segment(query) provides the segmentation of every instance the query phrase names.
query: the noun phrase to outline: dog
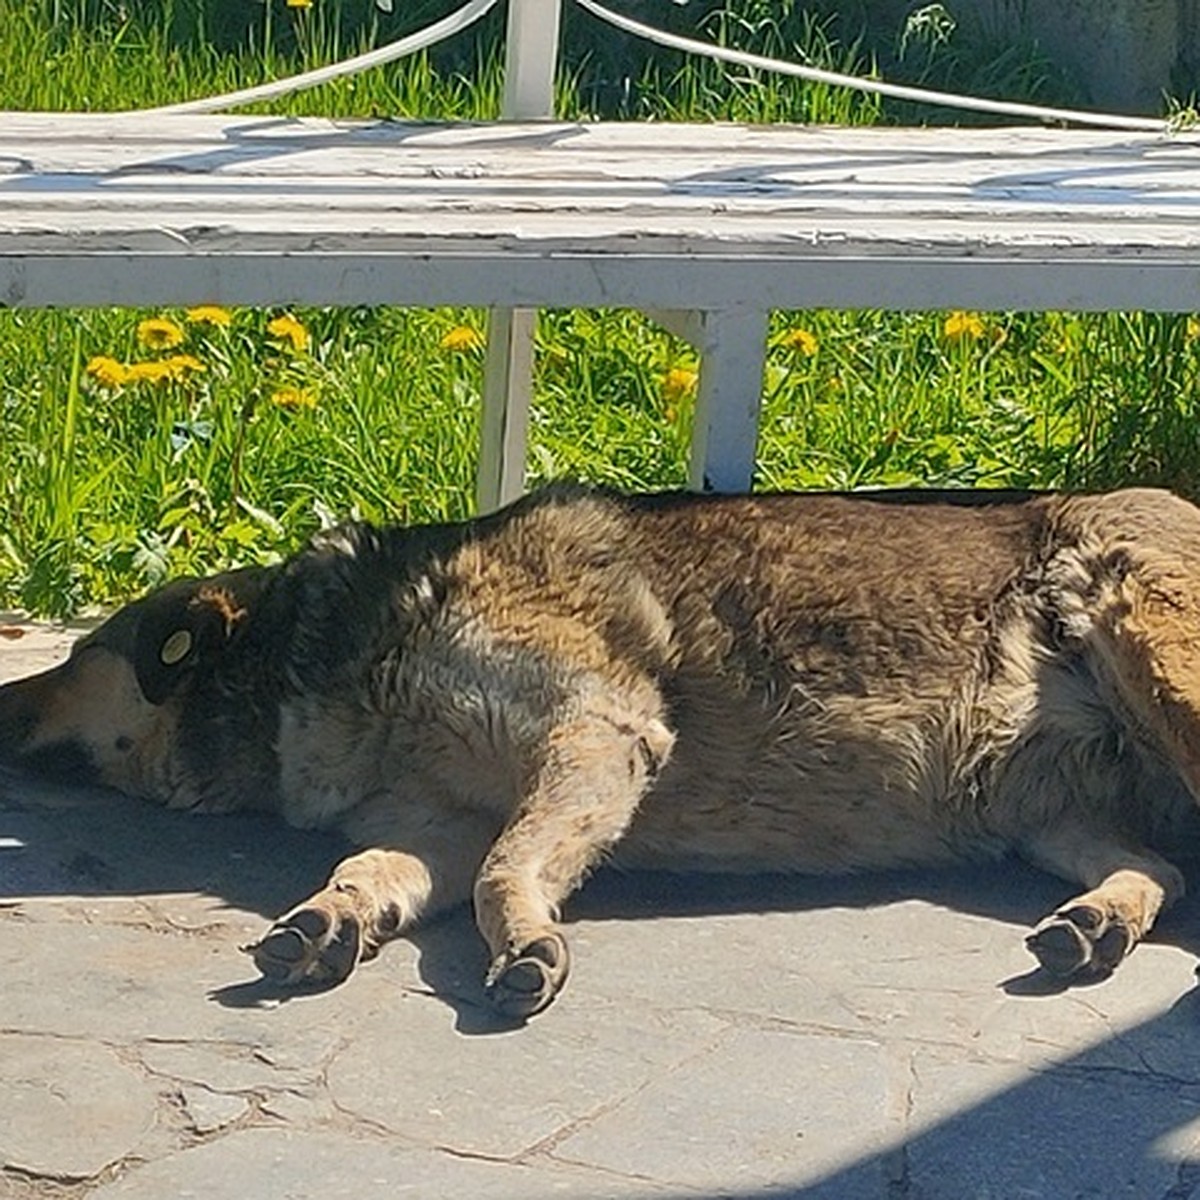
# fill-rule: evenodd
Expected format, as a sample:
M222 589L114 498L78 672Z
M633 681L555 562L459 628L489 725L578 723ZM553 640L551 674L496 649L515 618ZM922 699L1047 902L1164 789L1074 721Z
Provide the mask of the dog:
M403 528L335 527L283 564L173 582L122 609L77 643L63 665L0 688L0 763L44 776L98 782L175 808L211 812L261 807L301 827L337 827L359 847L308 900L279 918L249 950L262 974L283 984L334 984L423 917L470 899L490 956L485 992L501 1013L521 1021L549 1006L569 974L558 909L599 861L684 872L842 872L1019 855L1084 890L1034 928L1026 941L1044 970L1068 980L1110 972L1184 889L1181 872L1163 857L1200 800L1200 509L1164 491L1134 490L1096 495L916 492L849 495L632 496L558 485L469 522Z

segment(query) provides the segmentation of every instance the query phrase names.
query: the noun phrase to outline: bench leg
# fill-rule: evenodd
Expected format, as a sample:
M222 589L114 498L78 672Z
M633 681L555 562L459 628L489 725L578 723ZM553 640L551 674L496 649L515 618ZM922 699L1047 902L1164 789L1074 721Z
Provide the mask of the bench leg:
M730 310L700 312L656 310L648 314L661 325L691 343L701 354L701 368L692 439L689 483L693 490L723 492L749 491L754 471L766 349L767 316L765 312Z
M494 309L490 311L485 363L479 464L477 478L477 508L480 513L489 512L519 497L524 489L527 434L533 370L533 346L537 312L532 309Z
M652 317L698 346L702 359L691 448L689 486L698 491L737 492L750 490L754 469L766 347L767 313L754 311L725 310L706 312L654 312ZM489 512L519 497L523 493L536 319L536 309L493 309L490 314L484 385L480 462L477 480L477 503L479 512Z

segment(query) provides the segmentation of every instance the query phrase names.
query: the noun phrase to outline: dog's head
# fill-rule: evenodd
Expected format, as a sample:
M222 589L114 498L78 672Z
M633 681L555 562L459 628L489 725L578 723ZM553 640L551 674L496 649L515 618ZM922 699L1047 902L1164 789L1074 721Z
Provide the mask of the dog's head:
M264 571L248 569L204 580L179 580L124 608L75 644L66 662L43 673L0 686L0 764L56 780L101 783L131 794L179 806L191 806L203 800L203 781L189 766L184 723L202 723L207 710L217 707L221 676L253 621L252 614L263 585Z

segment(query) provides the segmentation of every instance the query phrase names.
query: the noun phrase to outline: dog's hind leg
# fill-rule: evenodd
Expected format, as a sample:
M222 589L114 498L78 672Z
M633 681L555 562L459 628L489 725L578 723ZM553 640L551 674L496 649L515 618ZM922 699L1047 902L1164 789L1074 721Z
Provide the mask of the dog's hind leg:
M332 985L345 979L359 962L373 957L383 943L397 936L422 917L470 899L473 878L496 832L496 825L479 815L449 808L430 809L424 823L414 821L414 805L405 803L405 829L393 830L399 800L380 798L345 824L345 830L355 841L380 843L340 861L325 887L274 922L262 939L245 948L265 976L282 983Z
M1196 800L1200 803L1200 509L1166 493L1134 492L1089 500L1089 519L1080 527L1084 549L1077 554L1085 573L1085 590L1095 594L1086 604L1089 629L1082 637L1082 646L1101 680L1114 690L1140 735L1148 735L1173 764Z
M1078 545L1060 561L1062 595L1077 597L1076 625L1079 644L1096 677L1101 692L1116 701L1112 709L1136 740L1150 742L1172 765L1195 799L1200 802L1200 510L1164 492L1137 491L1071 501L1066 512ZM1080 817L1061 821L1026 844L1030 858L1091 889L1045 920L1032 934L1028 944L1045 968L1061 975L1109 971L1150 928L1161 909L1183 895L1181 872L1160 857L1115 833L1118 825L1132 830L1145 822L1133 811L1111 813L1113 833Z
M608 716L590 716L556 727L549 738L539 770L515 814L486 857L474 887L476 920L493 956L486 982L489 999L503 1014L523 1019L542 1010L552 1001L566 980L570 963L566 943L556 924L559 907L606 850L622 836L646 789L670 752L673 736L657 719L625 722Z
M1022 849L1031 861L1064 878L1084 884L1090 890L1075 897L1041 922L1027 938L1027 944L1045 970L1061 977L1106 975L1148 933L1160 911L1184 895L1184 880L1179 870L1146 848L1134 850L1086 826L1068 821L1029 840Z

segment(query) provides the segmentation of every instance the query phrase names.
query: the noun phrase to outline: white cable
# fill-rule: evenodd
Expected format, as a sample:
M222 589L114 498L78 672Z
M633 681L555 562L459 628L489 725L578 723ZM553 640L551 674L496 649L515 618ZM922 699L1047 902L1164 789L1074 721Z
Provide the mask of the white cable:
M1161 133L1170 132L1171 124L1164 120L1063 109L965 96L871 80L734 50L672 34L612 12L593 0L574 0L577 4L597 18L629 33L667 47L735 64L794 76L808 80L917 102L1041 120Z
M498 0L469 0L463 6L443 19L416 32L374 50L321 68L273 82L217 96L148 109L139 110L147 115L174 115L212 112L256 101L266 100L317 86L328 81L384 64L414 53L447 39L469 26L495 6Z
M574 0L595 17L629 33L667 47L734 64L789 75L812 81L916 102L1047 121L1163 133L1172 130L1171 121L992 100L871 80L731 49L675 35L612 12L593 0ZM494 7L499 0L470 0L459 9L424 29L362 55L278 81L204 99L139 110L148 116L206 113L290 94L405 57L449 38L469 26Z

